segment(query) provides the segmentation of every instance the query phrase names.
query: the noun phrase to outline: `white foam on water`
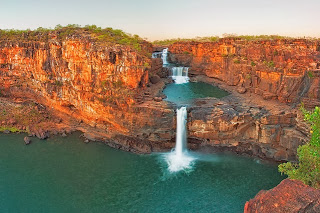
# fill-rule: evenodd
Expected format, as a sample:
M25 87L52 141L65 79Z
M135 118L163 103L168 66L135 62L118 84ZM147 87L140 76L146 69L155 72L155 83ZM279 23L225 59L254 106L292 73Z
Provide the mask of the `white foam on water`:
M171 70L172 74L172 78L176 84L182 84L187 83L189 82L188 71L189 68L187 67L172 67Z
M196 158L189 154L187 148L186 149L187 137L186 125L187 119L187 112L186 107L182 107L179 109L177 109L177 123L176 140L176 144L175 148L172 152L165 154L165 159L168 165L168 170L173 173L173 172L177 172L183 170L188 170L192 169L193 163L195 159Z

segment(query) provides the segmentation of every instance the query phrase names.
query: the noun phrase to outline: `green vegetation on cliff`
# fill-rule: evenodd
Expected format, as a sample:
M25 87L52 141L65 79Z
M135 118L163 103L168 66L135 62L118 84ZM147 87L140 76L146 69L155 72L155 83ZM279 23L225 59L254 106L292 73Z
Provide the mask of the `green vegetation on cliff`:
M222 39L231 39L249 41L255 41L272 40L291 39L299 39L301 38L287 37L289 36L271 35L243 35L229 34L225 34L221 37L217 36L199 37L187 39L185 38L178 38L174 39L158 40L154 41L153 44L158 45L170 45L177 42L216 42ZM319 38L315 38L307 37L309 38L304 38L310 40L315 40L319 39L320 40Z
M92 39L94 39L99 42L115 43L117 44L128 45L139 51L141 50L141 44L145 41L137 35L131 35L122 31L118 29L106 28L97 27L96 25L87 25L83 27L79 25L74 24L70 24L66 26L57 25L54 29L48 29L40 27L35 30L29 30L31 29L23 30L10 29L2 30L0 28L0 40L21 41L48 41L48 39L57 36L59 39L64 40L72 36L79 37L82 35L90 35Z
M190 42L194 41L201 42L214 42L219 40L220 38L217 36L212 36L210 37L198 37L189 39L183 38L170 39L162 40L157 40L153 42L153 44L158 45L170 45L177 42Z
M0 132L3 132L7 130L10 132L14 133L19 132L26 132L26 131L18 129L19 128L14 127L0 126Z
M286 174L289 178L303 181L306 184L312 186L316 188L320 188L320 107L315 107L314 111L307 111L303 106L302 109L306 120L311 126L311 138L310 142L304 145L300 146L297 151L298 158L299 162L297 163L293 163L289 162L285 163L279 165L279 170L282 174Z

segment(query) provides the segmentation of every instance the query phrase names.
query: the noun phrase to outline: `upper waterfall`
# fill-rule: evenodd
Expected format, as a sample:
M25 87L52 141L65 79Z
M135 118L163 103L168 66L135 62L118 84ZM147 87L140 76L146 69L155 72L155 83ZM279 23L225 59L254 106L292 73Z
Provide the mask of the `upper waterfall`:
M168 48L164 48L166 49L163 49L162 54L163 65L167 65L168 63L167 58L168 52Z
M172 75L173 76L171 76L173 80L174 80L176 84L180 84L187 83L189 82L188 71L189 68L187 67L172 67L171 69Z

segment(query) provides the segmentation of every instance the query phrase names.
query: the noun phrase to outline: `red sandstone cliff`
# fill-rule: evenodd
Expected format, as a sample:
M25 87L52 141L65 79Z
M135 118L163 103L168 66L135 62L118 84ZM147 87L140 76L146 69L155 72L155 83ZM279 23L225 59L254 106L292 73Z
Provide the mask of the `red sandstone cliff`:
M169 51L172 53L170 58L172 62L180 63L191 67L190 72L205 74L206 76L216 78L230 85L237 86L241 92L249 91L260 95L267 99L277 99L283 102L298 102L302 101L311 107L319 104L320 92L319 94L320 53L320 41L313 41L302 39L259 40L255 41L248 41L235 38L225 38L215 42L183 42L175 43L169 46Z
M172 136L173 112L165 107L149 107L137 104L137 100L142 99L141 95L146 89L151 61L148 55L151 55L152 47L150 43L142 42L138 50L129 45L122 45L110 42L101 42L88 32L82 31L73 34L63 39L54 31L48 34L48 39L44 41L23 39L18 40L0 39L0 89L2 94L8 97L22 97L29 96L48 107L65 113L101 131L104 138L116 138L120 135L131 137L138 143L139 139L146 141L150 140L161 141L159 134L170 134L165 140L171 140ZM150 153L152 148L150 143L146 142L144 147L137 148ZM149 119L152 114L154 119ZM163 116L167 114L172 116Z
M122 45L111 42L102 42L90 33L81 31L61 39L57 32L51 32L45 41L24 39L18 40L0 39L0 92L10 97L20 97L29 96L48 107L67 114L77 120L92 127L89 131L86 127L75 128L87 132L95 132L94 137L87 134L92 140L96 139L118 143L130 151L133 146L140 151L145 152L172 147L174 142L175 108L160 100L154 101L153 97L161 95L165 80L159 81L159 76L165 78L168 70L162 68L161 58L150 60L151 44L144 42L140 43L140 51L129 45ZM310 91L315 91L317 79L316 70L319 65L318 60L319 56L318 43L310 41L260 41L250 42L231 39L223 39L218 42L208 43L193 42L172 44L170 48L172 61L191 65L191 74L202 74L222 80L230 85L236 85L246 90L262 95L266 99L275 98L288 101L295 101L302 97L309 97ZM269 103L255 103L249 100L256 97L233 93L235 88L228 89L234 94L222 100L205 100L190 108L188 118L189 144L192 148L209 147L228 149L241 153L245 152L252 155L279 160L294 159L297 147L306 141L308 132L297 113L286 106ZM284 87L291 91L286 100L282 92ZM153 86L147 87L149 76L156 77L150 79ZM303 69L312 71L310 75L306 74ZM304 82L308 86L300 92ZM317 96L313 96L313 103L317 103ZM294 79L288 82L282 79ZM280 110L271 110L276 107ZM277 47L276 51L270 50ZM279 68L281 63L284 68Z
M316 213L320 212L320 190L317 190L311 187L307 186L300 181L295 180L285 179L279 185L274 188L267 191L262 190L252 199L246 203L244 209L244 213L299 213Z

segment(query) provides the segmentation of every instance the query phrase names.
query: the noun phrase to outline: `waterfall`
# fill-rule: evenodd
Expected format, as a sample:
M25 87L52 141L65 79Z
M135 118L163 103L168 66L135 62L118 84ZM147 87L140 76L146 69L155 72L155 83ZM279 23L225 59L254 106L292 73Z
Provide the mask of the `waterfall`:
M190 155L187 149L187 111L186 107L182 107L177 109L177 119L176 140L176 144L174 149L169 153L164 153L164 158L168 166L168 170L172 173L177 172L182 170L187 171L192 169L193 163L196 158L194 156ZM188 71L189 67L172 67L172 64L168 63L167 58L168 52L168 48L164 48L162 52L155 52L152 54L152 58L157 58L161 57L163 61L163 67L169 67L171 71L171 76L175 83L176 84L183 84L189 82Z
M187 134L186 128L187 116L187 112L186 107L182 107L179 109L177 109L177 120L176 141L176 145L174 150L170 153L166 155L166 159L168 166L169 171L172 172L177 172L181 170L192 169L192 163L195 159L190 155L189 154L187 148L186 150Z
M188 71L189 68L187 67L172 67L171 69L172 75L173 76L171 76L175 83L178 84L188 83L189 82Z
M161 58L162 54L162 52L153 52L152 54L152 58Z
M179 109L177 109L177 123L176 138L176 142L175 151L177 155L181 156L185 150L186 144L186 126L187 112L186 107L182 107Z
M168 64L167 60L168 48L164 48L166 49L163 49L162 54L163 65L167 65Z

